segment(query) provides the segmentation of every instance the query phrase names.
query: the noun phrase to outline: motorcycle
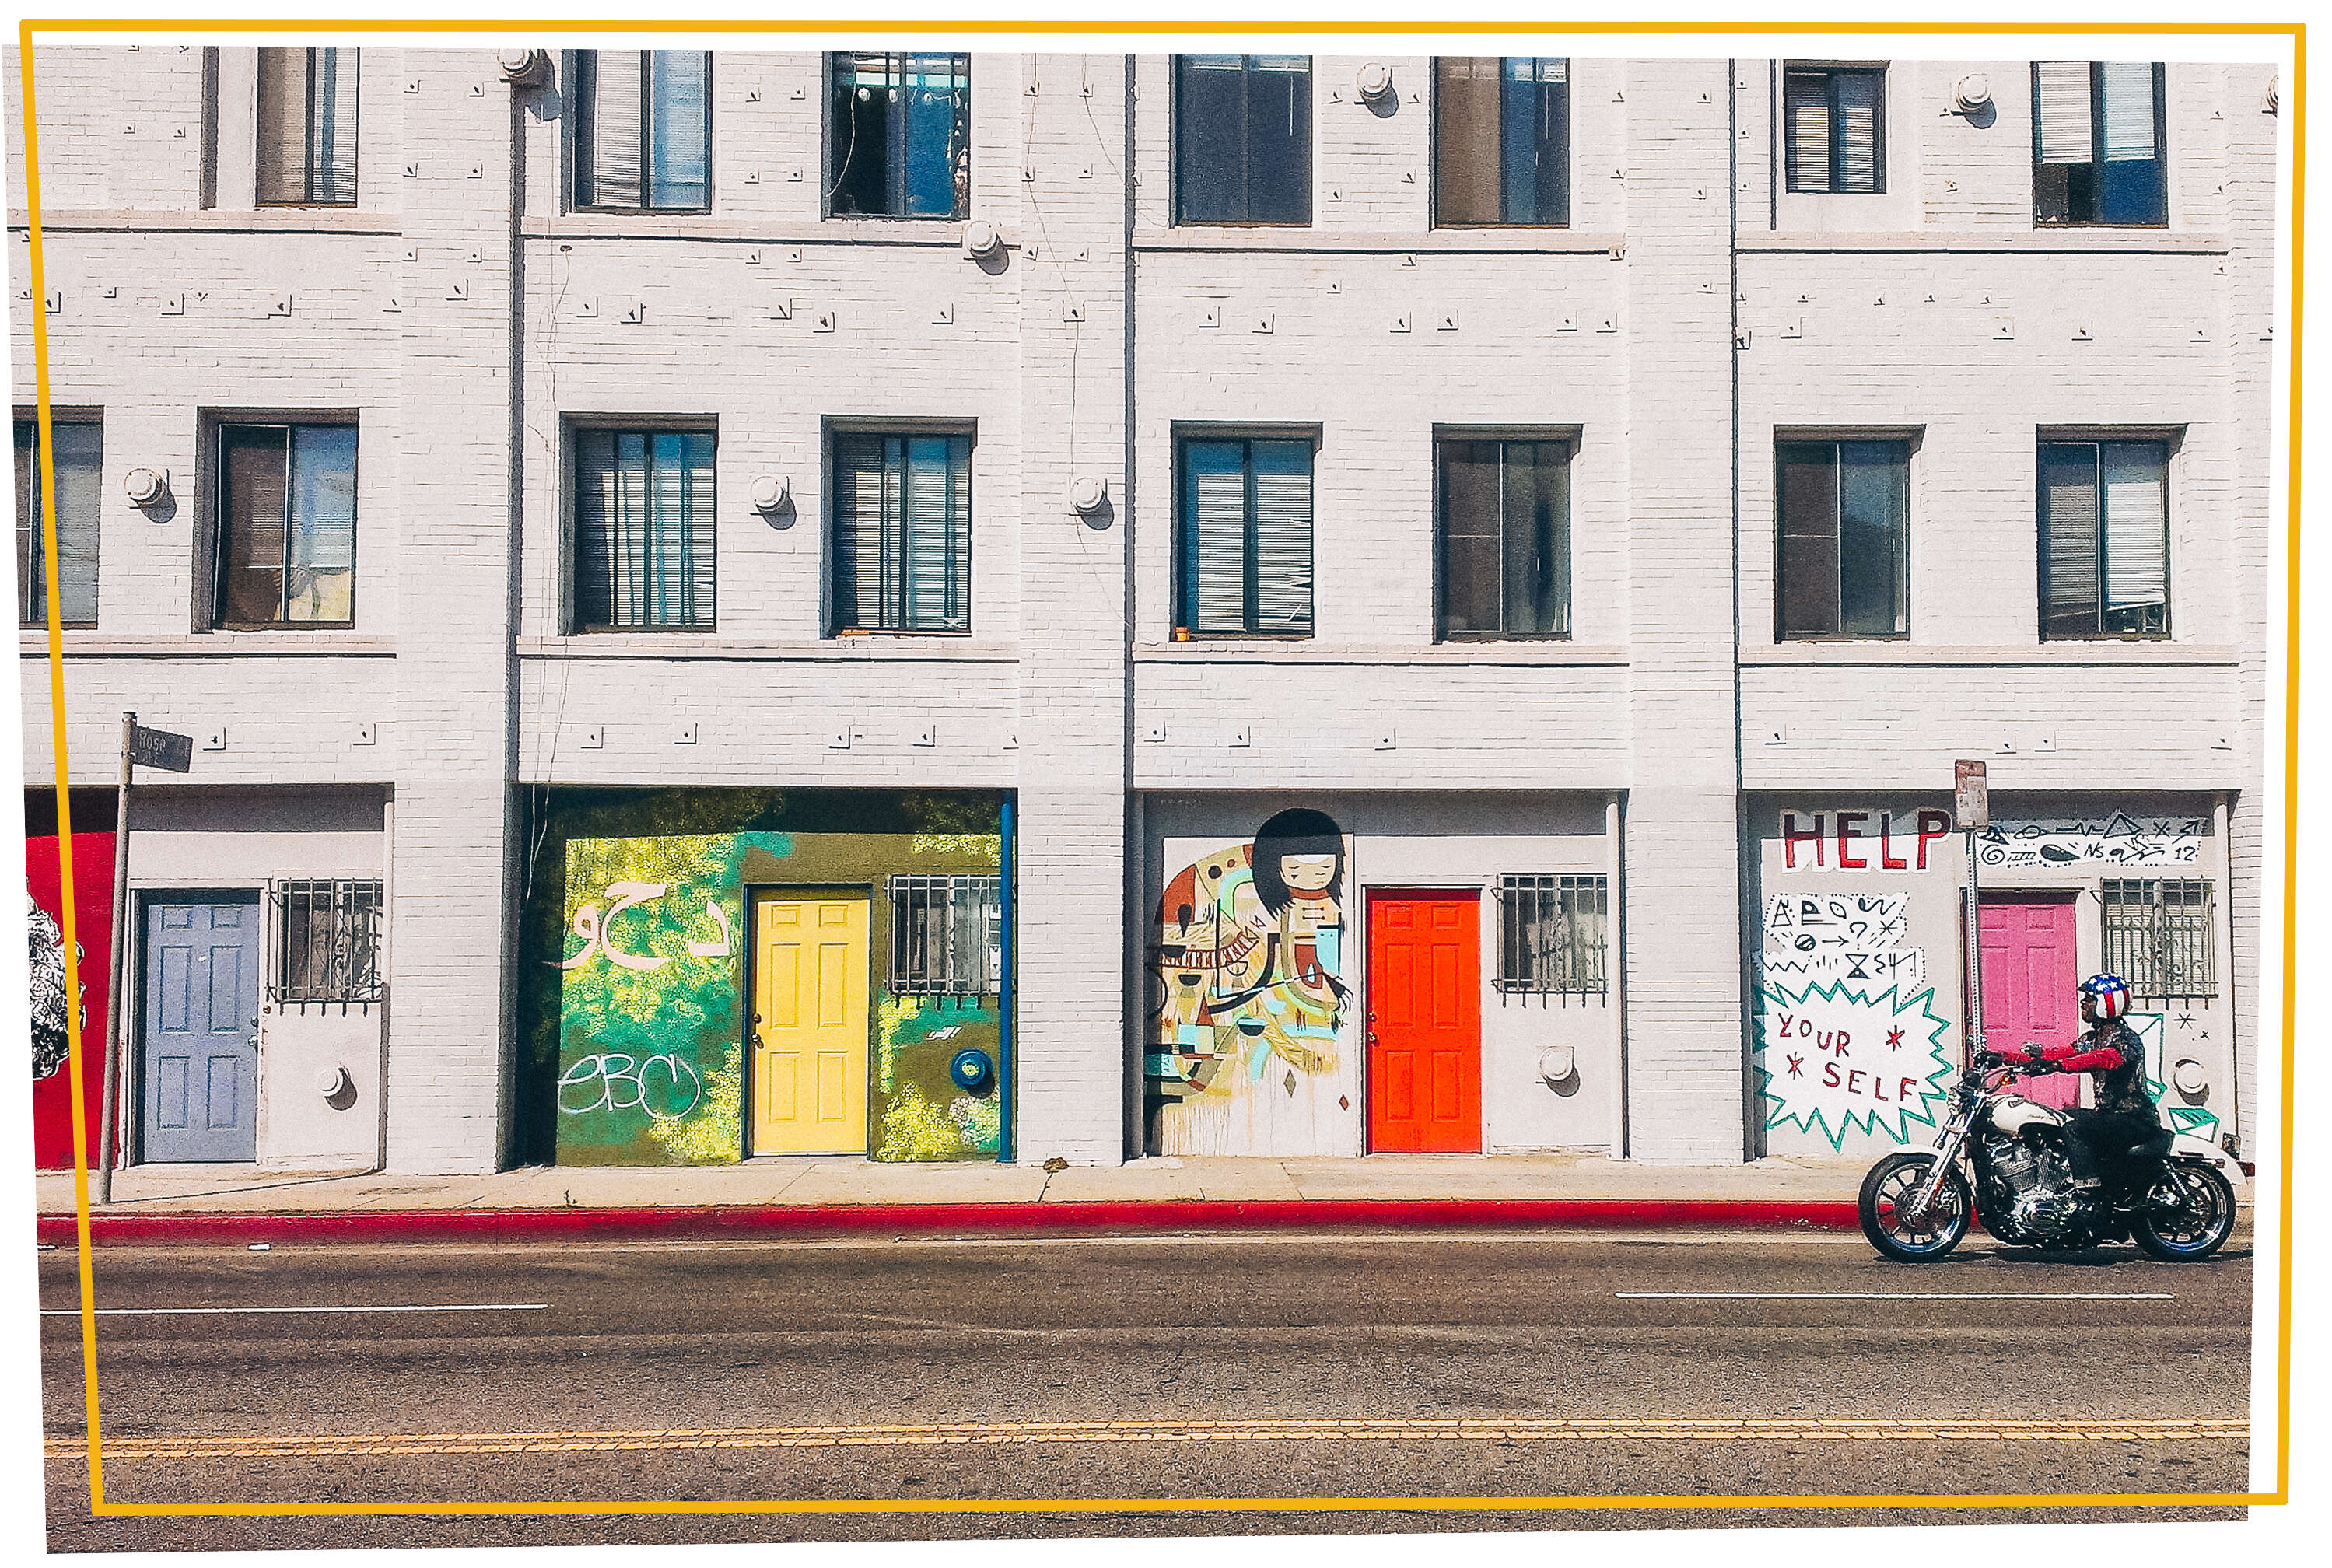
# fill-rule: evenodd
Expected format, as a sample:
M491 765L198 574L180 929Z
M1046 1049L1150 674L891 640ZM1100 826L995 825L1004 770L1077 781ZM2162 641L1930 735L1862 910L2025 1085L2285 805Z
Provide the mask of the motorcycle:
M2216 1252L2231 1235L2236 1217L2236 1194L2226 1171L2234 1164L2230 1154L2200 1137L2161 1128L2157 1136L2130 1149L2128 1190L2117 1191L2113 1181L2089 1190L2071 1188L2065 1115L2009 1089L2017 1070L1982 1052L1954 1085L1934 1151L1896 1152L1878 1162L1862 1182L1858 1204L1863 1231L1880 1254L1897 1262L1932 1261L1946 1256L1965 1237L1973 1219L2002 1242L2057 1251L2081 1250L2108 1240L2129 1239L2150 1257L2165 1261L2198 1261Z

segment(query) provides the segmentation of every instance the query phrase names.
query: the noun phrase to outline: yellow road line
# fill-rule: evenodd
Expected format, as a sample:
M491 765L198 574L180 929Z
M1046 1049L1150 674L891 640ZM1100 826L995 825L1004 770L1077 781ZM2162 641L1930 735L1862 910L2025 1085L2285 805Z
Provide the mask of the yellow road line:
M1490 1418L1285 1419L900 1424L624 1430L331 1435L188 1435L105 1439L102 1451L110 1459L380 1457L522 1453L581 1453L748 1448L989 1446L1037 1443L1150 1443L1391 1440L1528 1441L1711 1440L1931 1441L2245 1440L2251 1435L2248 1420L2193 1418L2068 1420L1639 1418L1582 1419ZM51 1460L77 1458L86 1451L79 1438L52 1438L46 1443Z

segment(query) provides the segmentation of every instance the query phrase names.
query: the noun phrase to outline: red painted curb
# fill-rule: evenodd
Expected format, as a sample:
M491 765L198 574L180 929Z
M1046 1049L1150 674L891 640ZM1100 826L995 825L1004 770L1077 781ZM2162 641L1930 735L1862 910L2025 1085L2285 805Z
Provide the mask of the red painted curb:
M91 1240L97 1245L215 1245L285 1242L674 1238L752 1235L809 1236L874 1232L953 1235L1354 1229L1377 1231L1415 1229L1723 1229L1851 1230L1859 1224L1855 1204L1844 1201L1580 1200L1274 1200L1219 1201L1202 1200L939 1204L796 1205L249 1213L112 1210L91 1214ZM45 1214L37 1220L40 1241L68 1247L76 1238L72 1214Z

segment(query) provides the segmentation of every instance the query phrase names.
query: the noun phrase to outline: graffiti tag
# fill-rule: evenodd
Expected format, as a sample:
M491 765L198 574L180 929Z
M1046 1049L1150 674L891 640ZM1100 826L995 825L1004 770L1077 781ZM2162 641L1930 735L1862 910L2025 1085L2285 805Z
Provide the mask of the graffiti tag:
M603 915L597 904L588 902L577 908L571 930L586 942L584 948L570 959L545 961L560 970L577 970L599 956L617 966L634 971L655 971L674 961L670 955L639 955L626 951L616 944L612 931L616 916L636 906L664 896L668 884L620 881L609 884L605 891L611 903ZM727 958L733 952L733 936L726 913L715 901L707 900L706 908L719 930L719 937L713 941L693 940L687 944L690 956L699 958Z
M1978 836L1978 860L1986 867L2023 867L2095 863L2141 866L2196 865L2201 859L2204 821L2195 817L2139 817L2117 811L2101 819L2052 819L1998 820Z
M677 1053L670 1052L639 1058L624 1053L598 1053L578 1060L564 1073L558 1085L559 1107L563 1114L582 1114L601 1110L640 1110L656 1121L677 1121L694 1110L702 1098L702 1082L694 1068Z

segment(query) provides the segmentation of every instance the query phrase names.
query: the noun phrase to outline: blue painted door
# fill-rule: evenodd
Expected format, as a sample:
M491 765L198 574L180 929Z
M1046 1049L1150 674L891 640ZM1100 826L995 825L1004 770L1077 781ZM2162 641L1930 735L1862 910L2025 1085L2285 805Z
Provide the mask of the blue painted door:
M151 901L145 914L143 1040L140 1063L142 1158L149 1162L254 1161L256 1153L259 906L255 899L205 894L197 899Z

